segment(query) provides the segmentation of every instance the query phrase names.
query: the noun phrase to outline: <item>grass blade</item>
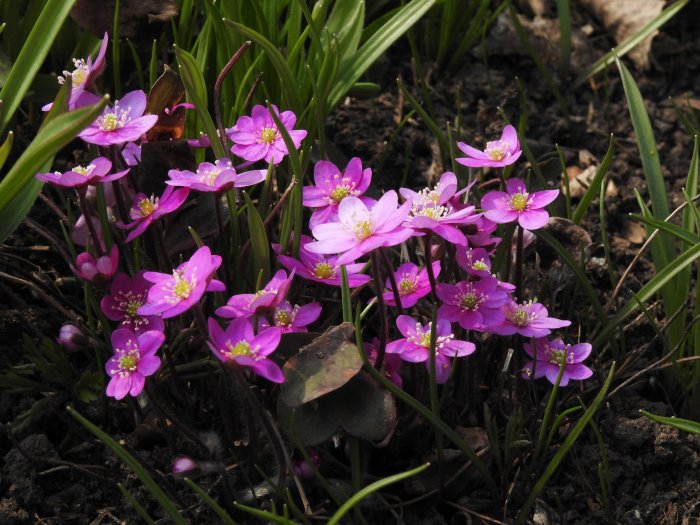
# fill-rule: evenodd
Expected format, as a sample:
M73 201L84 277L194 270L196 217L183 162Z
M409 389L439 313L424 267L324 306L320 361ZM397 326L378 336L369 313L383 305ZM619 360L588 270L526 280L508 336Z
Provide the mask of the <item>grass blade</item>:
M141 517L147 525L156 525L156 522L150 516L144 508L128 490L120 483L118 483L117 486L129 503L137 512Z
M570 6L570 0L556 0L557 15L559 20L560 32L560 76L565 79L568 74L570 64L571 48L571 36L572 24Z
M72 406L67 406L66 411L92 433L107 446L125 463L132 469L149 491L156 499L173 522L178 525L187 525L187 522L179 513L171 499L163 492L156 482L138 461L137 459L128 452L115 440L80 414Z
M700 242L700 237L689 230L669 222L664 221L660 221L649 216L635 214L631 214L630 218L636 219L653 228L667 233L691 246Z
M672 417L668 417L652 414L644 410L639 410L643 415L659 423L668 425L680 430L694 434L700 435L700 423L695 421Z
M236 523L228 513L210 496L195 483L188 478L183 479L204 501L219 517L224 525L236 525Z
M14 132L9 132L5 140L0 148L0 171L4 165L11 150L13 142L14 136Z
M578 225L582 221L587 210L590 204L593 200L599 194L601 185L609 168L613 158L614 152L614 137L611 133L610 138L609 147L604 158L595 175L589 187L582 198L573 215L573 222Z
M588 80L588 79L606 68L612 61L625 55L677 14L688 2L688 0L679 0L664 10L654 19L636 33L628 38L612 50L607 53L578 76L573 85L574 89Z
M254 271L254 277L262 270L262 281L266 283L269 279L270 271L270 247L263 222L257 210L246 191L243 195L246 203L246 207L252 252L252 267Z

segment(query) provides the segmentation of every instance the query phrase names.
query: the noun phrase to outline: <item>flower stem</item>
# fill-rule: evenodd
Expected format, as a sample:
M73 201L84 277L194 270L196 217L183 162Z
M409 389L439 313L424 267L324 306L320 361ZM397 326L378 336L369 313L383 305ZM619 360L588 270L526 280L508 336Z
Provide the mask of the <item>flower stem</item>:
M376 370L381 370L383 362L388 336L388 323L386 307L383 296L380 265L378 250L371 251L371 264L377 301L379 310L381 327L379 333L379 345L377 357L375 364Z
M99 238L93 221L93 217L86 198L86 191L82 189L77 191L78 193L80 206L82 211L96 251L100 257L105 255L102 244Z
M545 440L546 430L549 424L555 404L556 395L567 363L564 360L560 366L558 375L549 397L541 425L536 444L535 450L533 454L533 464L537 461L538 457L542 450Z
M378 249L382 258L382 260L386 269L391 286L395 304L399 315L403 315L403 310L400 295L395 276L393 269L383 248L381 247Z
M516 287L515 295L521 303L524 300L523 279L523 237L524 231L522 227L518 225L517 232L516 249L515 272L515 280L514 284Z
M230 249L223 219L223 207L221 201L221 195L217 193L214 197L216 218L220 237L224 276L227 291L231 291L232 283Z
M429 380L429 390L431 410L437 419L440 419L440 404L438 395L436 375L437 334L437 303L433 303L432 318L430 328L430 346L429 365L430 369ZM437 429L435 429L435 443L440 471L440 487L442 487L444 481L443 476L443 434Z
M424 253L425 263L430 285L432 298L435 304L437 304L436 285L436 281L432 266L432 251L431 247L432 233L430 231L425 234L424 239Z

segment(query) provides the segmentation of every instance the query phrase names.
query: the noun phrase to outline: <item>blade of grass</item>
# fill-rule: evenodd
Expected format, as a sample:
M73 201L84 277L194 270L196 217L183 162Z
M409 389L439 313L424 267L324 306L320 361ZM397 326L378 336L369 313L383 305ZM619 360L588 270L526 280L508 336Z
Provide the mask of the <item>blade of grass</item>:
M655 229L657 229L667 233L689 245L694 245L700 242L700 236L691 232L691 231L669 222L660 221L652 217L636 214L630 214L630 218L637 220Z
M188 478L184 478L185 483L197 493L204 501L219 517L224 525L236 525L236 523L228 513L210 496L195 483Z
M10 131L5 139L5 140L0 148L0 171L4 165L11 150L13 142L14 136L14 132Z
M144 508L128 490L120 483L118 483L117 486L129 503L137 512L141 517L147 525L156 525L156 523L150 516Z
M655 415L644 410L640 410L640 413L652 420L662 424L668 425L685 432L700 435L700 423L698 422L685 419Z
M557 16L559 21L560 33L560 72L561 78L566 78L570 67L571 45L571 34L572 24L569 0L556 0Z
M600 192L600 188L603 181L612 162L614 153L614 137L611 133L609 142L609 146L604 158L599 167L589 187L586 191L575 211L572 219L575 224L579 225L583 219L590 204L593 200Z
M257 210L252 201L246 192L243 193L246 205L248 224L252 250L252 267L256 276L258 271L262 271L262 281L265 282L269 281L270 267L270 253L269 244L265 230L264 224Z
M178 525L187 525L187 522L179 513L171 499L165 494L156 482L134 456L127 451L115 440L80 414L71 406L66 407L67 412L114 452L123 462L129 466L163 508L163 509L173 522Z
M617 58L621 58L675 16L688 2L688 0L679 0L665 9L653 20L646 25L636 33L628 38L612 50L607 53L579 75L573 84L573 88L577 88L593 76L603 70Z

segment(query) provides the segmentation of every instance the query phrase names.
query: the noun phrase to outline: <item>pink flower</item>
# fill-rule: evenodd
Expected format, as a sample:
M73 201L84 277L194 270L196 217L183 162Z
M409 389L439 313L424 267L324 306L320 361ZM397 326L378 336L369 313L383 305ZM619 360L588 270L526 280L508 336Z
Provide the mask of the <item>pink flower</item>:
M524 343L525 350L532 360L526 363L523 369L523 377L536 379L546 376L551 383L555 384L562 364L564 364L564 369L559 386L567 386L570 379L577 380L583 380L592 376L592 370L581 363L591 354L592 346L586 342L574 345L565 344L560 338L550 342L547 338L536 339L534 350L531 344Z
M452 322L459 322L460 326L468 330L489 331L491 327L499 325L504 321L504 314L500 308L510 300L508 293L500 288L498 280L490 276L486 276L476 281L462 281L454 285L438 283L436 290L436 294L443 303L439 308L438 313L440 317Z
M238 294L233 296L227 301L226 305L221 307L216 310L216 315L227 318L249 317L256 315L270 313L283 302L289 290L295 273L293 269L288 278L285 270L279 270L265 286L265 287L254 294Z
M500 325L489 327L489 332L501 335L512 335L516 333L526 337L543 337L551 334L551 329L567 327L572 323L567 320L562 320L548 317L548 311L542 304L530 302L518 303L512 300L505 304L502 309L505 319Z
M382 368L385 377L401 389L403 384L400 372L402 364L402 360L399 354L390 354L386 353L384 357ZM378 356L379 339L375 337L371 343L364 342L364 350L371 364L374 365Z
M285 301L274 309L272 315L272 319L275 327L279 328L283 333L298 332L308 332L307 326L318 319L322 310L321 305L317 302L313 302L302 306L296 305L292 306L291 302Z
M155 354L165 340L165 336L162 332L154 331L147 331L137 336L127 329L119 328L112 333L112 343L115 353L104 366L111 379L106 389L106 395L121 401L128 393L132 396L137 396L143 389L146 377L152 375L159 369L161 361Z
M89 338L84 334L80 328L75 325L67 322L66 324L62 325L60 329L58 338L55 340L60 344L69 350L76 351L85 348L90 344Z
M341 201L338 211L339 222L321 224L312 229L312 233L318 241L307 244L306 249L314 253L327 254L341 253L337 264L349 263L381 246L391 246L402 243L413 235L412 229L402 226L410 210L410 201L398 207L398 195L392 190L383 195L380 200L369 207L357 197L347 197Z
M362 164L359 157L354 157L349 161L343 173L333 163L323 160L316 163L314 170L314 186L304 186L303 191L303 205L309 207L316 208L311 217L309 225L311 229L320 224L337 220L339 203L348 196L358 197L366 191L371 181L372 172L370 168L362 169ZM367 198L361 198L366 204L370 204L371 200Z
M410 362L425 362L429 368L431 329L431 322L423 326L413 318L407 315L400 315L395 322L404 338L389 343L386 348L387 354L399 354L403 360ZM455 339L449 321L438 317L436 331L436 380L440 385L448 380L450 368L450 358L467 356L473 353L476 348L473 343Z
M401 193L411 204L411 212L406 224L415 230L424 231L432 231L449 242L459 245L467 245L467 237L456 226L476 223L480 215L474 213L474 206L468 206L458 209L450 202L456 193L457 183L455 174L447 171L441 177L434 189L426 188L419 193L405 188L401 188Z
M109 175L112 165L110 161L104 157L98 157L85 166L76 166L64 173L57 172L41 173L36 174L36 178L41 181L46 183L50 183L63 188L74 188L77 190L81 190L90 185L94 186L99 184L116 180L122 177L128 173L129 169Z
M266 170L254 170L241 173L237 173L230 160L226 159L219 159L214 164L207 162L201 163L195 172L184 170L170 170L168 174L171 180L165 182L169 185L186 187L201 192L220 192L229 190L235 187L237 188L251 186L266 179Z
M171 472L176 475L185 475L195 470L199 469L199 465L196 461L189 457L185 456L180 456L174 460L172 465Z
M71 270L79 277L84 280L98 286L104 285L110 281L117 270L118 266L119 254L118 248L115 244L111 250L109 256L101 256L96 260L89 252L84 252L78 255L75 266L71 266Z
M210 318L208 323L210 339L209 346L215 356L223 362L233 362L244 367L251 368L256 374L276 383L284 383L284 377L279 366L271 360L266 357L274 352L280 341L282 331L277 328L268 328L255 335L252 320L240 317L233 320L224 331L214 319Z
M140 90L127 93L121 100L115 102L113 108L106 108L98 119L79 134L80 138L89 143L105 146L121 144L138 140L143 134L154 126L158 119L158 115L143 115L147 102L146 94Z
M525 184L519 179L513 178L506 182L506 192L494 191L488 192L482 197L481 206L484 210L484 216L495 223L509 223L517 220L520 226L526 230L532 230L540 228L547 223L549 215L545 208L549 204L558 196L560 190L547 190L529 194L526 190Z
M147 316L159 314L165 319L179 315L195 305L202 297L206 291L224 291L226 286L220 281L213 279L215 273L221 262L221 256L211 255L210 249L204 245L196 251L190 259L176 268L171 275L157 272L144 272L144 278L153 284L149 290L146 304L137 309L137 313L142 316Z
M138 313L139 308L145 304L148 291L151 285L144 277L144 272L140 272L132 278L123 273L117 274L112 282L109 295L102 298L100 305L102 311L109 320L121 322L118 327L127 329L137 335L149 330L163 331L164 325L162 318L158 315L143 316Z
M430 293L430 284L426 267L420 270L415 264L408 262L401 265L394 274L402 307L409 308L415 305L419 299ZM391 306L396 306L394 295L391 284L391 280L387 279L385 285L387 290L383 295L385 303ZM434 277L437 277L441 271L440 261L434 261L432 265Z
M134 198L129 213L133 222L126 224L118 223L118 226L123 229L132 229L125 241L130 242L144 232L152 222L171 212L177 210L185 201L189 193L189 188L184 188L176 189L169 185L161 197L156 197L152 194L149 198L143 193L138 193Z
M457 145L461 151L467 155L467 157L457 158L456 161L461 164L472 168L489 167L503 167L514 163L520 156L522 152L520 148L516 130L513 126L508 125L504 128L500 140L487 142L486 148L482 151L476 149L462 142L458 142Z
M456 260L459 267L466 271L469 275L477 277L482 277L491 275L491 261L487 251L482 248L458 248L456 255Z
M475 223L467 226L466 231L469 246L476 247L491 247L492 252L502 239L492 235L496 230L498 225L494 222L481 215Z
M340 266L337 262L338 256L325 257L307 250L306 245L313 241L309 236L301 235L300 240L299 260L285 255L278 255L278 261L289 270L294 272L299 276L305 279L334 286L341 286L341 275ZM370 276L358 273L364 268L364 263L351 263L345 265L349 287L354 288L365 284L370 281ZM272 245L277 248L279 252L279 245Z
M272 118L270 113L266 107L261 105L257 105L253 107L251 116L240 116L233 128L226 129L226 134L234 144L231 150L234 154L248 161L255 161L263 159L268 163L278 164L289 153L277 126ZM285 111L280 114L278 108L273 105L271 107L289 134L295 147L299 148L302 141L307 135L307 130L293 130L296 121L296 115L291 111Z
M75 109L78 105L78 101L87 89L94 89L95 85L95 81L103 72L106 66L105 58L108 41L108 34L105 32L98 54L93 64L92 58L88 56L87 60L74 58L73 61L75 68L73 71L63 71L63 76L58 76L58 84L65 84L69 74L72 85L71 88L71 94L68 105L69 110ZM53 104L51 103L42 107L42 111L48 111L52 108Z

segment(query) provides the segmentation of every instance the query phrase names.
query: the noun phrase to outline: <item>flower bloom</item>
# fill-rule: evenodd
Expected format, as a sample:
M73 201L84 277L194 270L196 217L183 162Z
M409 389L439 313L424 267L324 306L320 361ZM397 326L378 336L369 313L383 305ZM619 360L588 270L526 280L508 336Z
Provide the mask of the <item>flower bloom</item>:
M308 332L307 326L317 320L321 313L322 308L318 302L314 302L300 306L298 305L292 305L289 301L284 301L274 309L271 317L275 327L279 328L283 333L298 332Z
M410 201L398 207L398 195L392 190L383 195L378 201L369 207L357 197L348 197L342 200L338 209L339 222L321 224L312 229L312 233L318 241L307 244L306 249L312 252L323 254L341 254L337 261L339 265L351 262L381 246L391 246L402 243L414 234L412 230L402 225L406 219L410 210Z
M449 201L456 195L457 181L455 174L447 171L441 177L434 189L426 188L417 193L404 187L400 190L402 195L411 203L411 210L407 223L412 229L423 231L432 231L446 240L457 245L467 245L467 237L455 226L476 223L480 215L474 213L474 206L468 206L458 209Z
M84 252L78 255L75 266L71 266L72 271L79 277L84 280L98 286L108 283L116 272L118 266L119 252L117 246L113 245L111 250L109 256L101 256L96 260L89 252Z
M314 168L314 186L304 186L303 191L303 205L309 207L316 208L310 219L309 226L313 229L316 225L337 220L339 203L348 196L358 197L366 191L371 181L372 172L370 168L362 169L362 164L359 157L354 157L349 162L342 173L335 164L328 161L318 161ZM360 198L367 204L372 202L369 198Z
M210 339L209 346L215 356L223 362L232 362L251 369L257 374L275 383L284 383L284 377L279 366L271 360L266 357L275 351L280 341L282 331L277 328L268 328L255 335L252 319L240 317L233 320L224 331L214 319L210 318L208 323Z
M271 280L266 284L264 288L253 294L238 294L233 296L227 301L226 305L221 307L216 310L216 315L226 318L251 317L252 316L271 312L283 302L290 288L295 273L293 270L288 277L284 270L278 270Z
M468 157L456 158L456 161L461 164L472 168L489 167L504 167L514 163L520 156L522 152L520 148L516 130L512 125L506 125L499 140L487 142L486 148L482 151L472 147L462 142L458 142L457 145L461 151Z
M385 353L384 360L382 366L382 371L385 377L401 389L403 384L400 372L402 361L400 354L395 354ZM375 365L378 354L379 340L375 337L371 343L364 342L364 350L371 364Z
M547 338L535 339L535 349L531 344L525 343L524 348L528 355L533 359L526 363L523 369L523 377L536 379L546 376L551 383L555 385L562 363L564 368L559 386L567 386L570 379L577 380L583 380L592 376L592 370L581 363L591 354L592 346L586 342L574 345L565 344L560 338L550 342Z
M489 332L501 335L512 335L517 333L526 337L543 337L551 334L551 329L567 327L572 323L568 320L564 320L548 317L548 311L542 304L530 302L518 303L512 300L501 308L504 315L504 320L500 325L489 327Z
M341 286L341 273L340 266L337 262L338 256L325 256L308 251L305 246L313 240L305 235L301 235L300 240L299 259L284 255L278 255L278 261L290 271L294 271L296 275L305 279L333 286ZM358 273L364 268L364 263L350 263L345 266L349 287L354 288L365 284L370 281L370 276ZM273 245L278 251L280 245Z
M167 185L186 187L196 191L205 192L220 192L229 190L233 188L252 186L266 179L266 170L253 170L241 173L237 173L230 160L226 159L219 159L214 164L206 162L201 163L195 172L184 170L170 170L168 174L171 180L166 181Z
M277 126L271 116L270 112L265 106L257 105L252 108L251 116L241 116L233 127L226 130L226 134L234 144L231 149L234 154L248 161L255 161L263 159L268 163L278 164L289 153ZM280 114L278 108L273 105L271 107L289 134L294 145L298 149L307 134L307 130L293 130L296 121L296 115L291 111L285 111Z
M68 104L68 109L71 110L79 106L79 100L86 90L94 88L96 78L100 76L106 67L105 57L108 43L108 34L105 33L99 50L94 62L91 56L86 59L72 59L75 69L72 71L63 70L63 75L57 78L59 84L64 85L70 74L71 86L71 95ZM42 107L42 111L48 111L52 108L53 102Z
M95 186L99 184L116 180L122 177L128 173L129 169L110 175L112 164L106 157L98 157L85 166L75 166L68 171L63 173L58 172L40 173L36 174L37 179L43 182L48 183L64 188L74 188L77 190L83 190L89 185Z
M206 291L224 291L226 286L220 281L213 279L214 274L221 263L221 256L211 255L210 249L205 245L196 251L190 259L176 268L171 275L157 272L145 272L143 277L154 285L148 290L147 303L137 309L137 314L144 316L159 314L164 318L169 318L179 315L197 303L202 297Z
M409 308L415 305L419 299L430 293L430 283L426 267L419 270L418 266L410 262L400 265L394 275L402 308ZM383 295L385 303L391 306L397 307L390 279L387 279L385 285L387 290ZM433 273L436 278L440 273L440 261L434 261L432 264Z
M482 197L481 206L484 210L484 216L495 223L507 223L515 221L525 230L534 230L542 227L547 223L549 215L545 208L549 204L558 196L560 190L546 190L529 194L522 180L513 177L506 182L506 192L494 191L488 192Z
M464 270L470 275L476 277L482 277L491 275L491 261L487 251L483 248L458 248L456 254L456 259L458 266Z
M505 316L500 308L510 300L507 292L500 288L498 280L491 276L486 276L476 281L462 281L454 285L439 283L436 288L436 294L443 303L439 308L438 315L451 322L459 322L460 326L468 330L489 331L491 327L501 325Z
M116 101L112 108L106 108L100 117L78 135L86 142L103 146L107 146L135 141L155 125L158 119L158 115L143 115L147 102L146 94L139 90L127 93L121 100Z
M111 379L106 389L106 395L121 401L128 393L132 396L137 396L143 389L146 377L152 375L159 369L161 362L159 357L155 354L165 340L165 336L162 332L154 331L147 331L137 336L127 329L119 328L112 333L112 343L115 353L104 366Z
M117 224L121 229L133 229L126 238L126 242L130 242L144 232L152 222L167 214L177 210L185 201L189 193L189 188L182 188L176 189L172 186L168 186L161 197L156 197L152 194L149 198L143 193L139 193L134 197L129 214L133 222L126 224Z
M151 285L144 277L144 272L140 272L132 278L123 273L118 273L112 282L109 295L102 298L100 305L102 311L108 319L120 322L119 327L127 329L137 335L146 331L154 330L163 332L164 323L160 315L153 315L143 316L138 313L138 309L145 304L148 291Z

